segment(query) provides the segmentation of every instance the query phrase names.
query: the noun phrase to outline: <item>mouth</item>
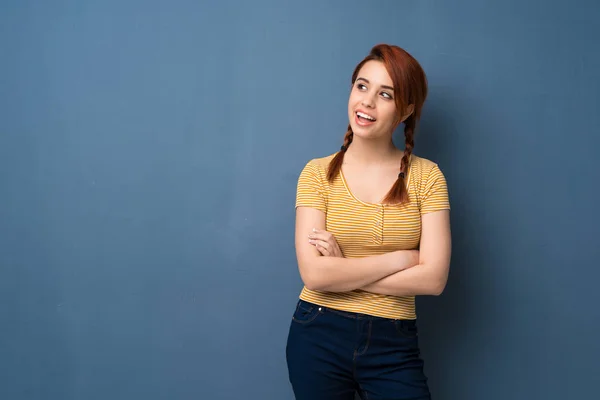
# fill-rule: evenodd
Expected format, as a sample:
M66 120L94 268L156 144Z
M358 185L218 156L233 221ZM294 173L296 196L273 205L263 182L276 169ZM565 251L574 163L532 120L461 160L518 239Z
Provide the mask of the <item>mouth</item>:
M355 111L356 118L356 122L360 125L366 126L367 125L373 124L376 120L374 117L361 111L357 111L356 113Z

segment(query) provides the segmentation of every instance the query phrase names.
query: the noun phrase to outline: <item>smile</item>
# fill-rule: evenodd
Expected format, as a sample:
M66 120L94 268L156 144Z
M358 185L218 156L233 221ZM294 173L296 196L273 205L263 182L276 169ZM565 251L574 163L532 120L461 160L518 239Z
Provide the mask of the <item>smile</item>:
M355 114L355 121L357 125L365 127L374 124L376 120L374 117L361 111L357 111Z
M359 111L355 114L360 118L365 119L370 121L374 121L377 120L373 117L363 112Z

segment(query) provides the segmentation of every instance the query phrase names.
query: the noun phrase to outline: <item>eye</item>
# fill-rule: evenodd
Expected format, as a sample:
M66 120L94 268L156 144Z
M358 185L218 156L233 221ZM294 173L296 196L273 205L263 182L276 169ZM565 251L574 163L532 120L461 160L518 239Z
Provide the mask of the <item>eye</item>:
M382 92L382 96L387 99L391 99L393 98L390 94L386 92Z
M360 90L365 90L366 88L366 86L365 85L361 83L357 83L356 87Z

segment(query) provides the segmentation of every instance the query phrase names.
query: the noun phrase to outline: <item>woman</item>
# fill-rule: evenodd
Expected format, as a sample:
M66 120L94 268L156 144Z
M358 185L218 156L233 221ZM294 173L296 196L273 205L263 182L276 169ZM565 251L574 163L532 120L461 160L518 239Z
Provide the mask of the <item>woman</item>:
M291 324L286 351L290 380L297 400L352 400L356 390L363 399L431 399L419 352L414 296L419 295L440 295L446 285L451 251L448 192L444 175L435 163L412 154L414 133L427 93L426 77L419 63L404 50L396 46L377 45L354 70L348 105L349 126L340 151L327 157L310 160L302 171L298 183L296 206L296 248L299 271L304 284ZM400 123L404 123L405 145L403 150L396 148L392 140L393 131Z

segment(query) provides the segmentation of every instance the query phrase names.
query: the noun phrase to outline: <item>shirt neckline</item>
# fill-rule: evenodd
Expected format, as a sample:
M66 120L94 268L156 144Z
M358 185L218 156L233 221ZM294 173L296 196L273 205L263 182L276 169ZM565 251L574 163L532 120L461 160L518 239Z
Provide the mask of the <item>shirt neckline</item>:
M347 183L346 179L344 175L341 166L340 168L340 176L343 184L348 194L356 201L366 206L373 207L382 207L389 206L388 204L378 203L374 203L366 202L360 199L356 196L354 194ZM411 154L407 168L408 169L407 173L408 179L407 177L406 187L408 191L411 178L411 170L412 162L413 158Z

